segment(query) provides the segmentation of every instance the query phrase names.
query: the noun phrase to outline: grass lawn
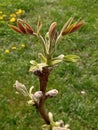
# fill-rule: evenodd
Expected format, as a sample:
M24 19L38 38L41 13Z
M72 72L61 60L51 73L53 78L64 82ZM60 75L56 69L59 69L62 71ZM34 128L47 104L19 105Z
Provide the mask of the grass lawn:
M71 35L69 35L61 40L59 44L58 49L55 55L64 54L75 54L81 57L81 60L77 63L62 63L52 71L49 81L47 90L54 88L59 90L59 94L53 99L49 99L46 104L49 111L54 113L55 120L63 119L67 123L70 125L70 130L98 130L98 48L98 0L50 0L18 0L0 0L0 130L41 130L40 126L44 123L40 116L36 111L34 107L27 105L25 98L20 95L15 94L15 90L13 89L13 85L17 79L18 80L23 83L29 88L33 85L35 86L35 90L38 90L38 80L35 76L28 72L30 65L29 61L33 59L37 59L37 53L42 51L40 43L36 38L29 36L23 36L14 32L9 28L8 24L16 24L16 22L11 23L12 14L14 14L19 11L19 9L23 10L22 14L17 13L17 17L24 19L35 29L38 16L40 15L42 19L43 27L42 32L44 36L50 25L55 20L58 24L58 30L60 30L65 22L72 16L75 16L75 21L80 17L85 20L84 26L79 30Z

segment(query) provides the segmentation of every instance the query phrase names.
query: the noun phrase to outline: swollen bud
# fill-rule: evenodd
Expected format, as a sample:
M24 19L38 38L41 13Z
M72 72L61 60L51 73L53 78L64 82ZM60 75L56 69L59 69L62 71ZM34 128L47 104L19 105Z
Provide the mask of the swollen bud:
M50 98L56 96L58 94L58 90L54 89L53 89L49 91L45 94L46 98Z
M13 86L16 90L17 91L25 96L28 96L28 92L24 84L23 84L16 80L15 84Z
M34 97L37 99L40 99L43 95L42 91L38 91L34 93Z

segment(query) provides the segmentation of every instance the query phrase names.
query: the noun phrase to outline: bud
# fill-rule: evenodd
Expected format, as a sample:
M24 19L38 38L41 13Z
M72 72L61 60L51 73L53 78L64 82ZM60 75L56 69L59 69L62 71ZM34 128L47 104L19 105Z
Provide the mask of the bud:
M9 27L13 29L15 31L22 34L33 34L34 31L33 30L30 25L26 22L20 19L18 19L17 22L18 28L17 26L9 25Z
M71 24L73 20L73 17L71 17L65 24L61 30L60 35L62 35L62 36L66 34L66 32L65 34L66 30Z
M46 98L48 98L56 96L58 94L58 90L54 89L53 89L49 91L45 94Z
M19 28L22 32L24 34L26 34L27 33L25 28L21 21L18 19L17 22L17 24Z
M43 95L42 91L38 91L34 93L34 97L37 99L40 99Z
M55 35L57 24L58 23L54 22L50 25L49 32L49 37L51 38Z
M71 33L75 32L75 31L81 27L84 23L85 22L81 21L75 25L70 32Z
M26 30L29 34L33 34L34 31L33 30L31 26L26 22L20 19L19 19L25 26Z
M37 35L40 35L40 32L42 28L42 23L39 15L37 25Z
M28 96L28 92L24 84L23 84L19 82L17 80L13 86L17 91L25 96Z
M23 34L21 30L17 27L12 25L9 25L10 28L15 31L19 33Z

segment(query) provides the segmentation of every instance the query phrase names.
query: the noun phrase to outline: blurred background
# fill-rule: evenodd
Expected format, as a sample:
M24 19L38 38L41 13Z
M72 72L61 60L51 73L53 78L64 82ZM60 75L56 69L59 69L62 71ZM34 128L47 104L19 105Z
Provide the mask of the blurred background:
M40 16L43 24L42 33L43 37L46 33L51 23L55 21L58 23L58 32L69 18L73 16L75 21L81 17L85 22L84 26L83 26L76 32L70 35L63 37L58 46L55 56L57 56L60 54L75 54L81 57L79 63L63 63L57 66L51 73L48 85L47 90L54 88L59 90L59 94L53 99L47 100L46 104L48 111L51 111L54 115L54 120L59 120L61 119L65 121L65 123L69 124L71 130L98 130L98 48L98 1L96 0L90 1L92 0L32 0L0 0L0 130L41 130L41 126L44 122L40 117L39 113L32 106L28 106L26 97L25 99L22 95L17 95L14 90L13 85L17 79L18 80L27 86L28 90L33 84L35 87L35 91L39 89L39 85L38 80L33 74L29 73L30 60L38 60L37 52L42 52L42 47L40 43L41 41L31 36L21 35L11 30L8 25L16 25L16 19L20 18L27 21L35 31L38 17Z

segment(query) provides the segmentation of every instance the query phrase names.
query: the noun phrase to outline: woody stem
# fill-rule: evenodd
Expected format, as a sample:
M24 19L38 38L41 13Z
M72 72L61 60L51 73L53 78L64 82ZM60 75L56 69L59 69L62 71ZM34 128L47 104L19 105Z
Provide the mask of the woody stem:
M38 71L37 70L36 74L39 78L40 87L40 91L42 91L43 95L40 100L39 103L38 110L41 116L44 120L46 123L46 124L50 124L50 120L49 119L48 114L45 109L45 97L46 89L47 85L50 72L49 68L46 67L45 69L44 67L42 72Z

